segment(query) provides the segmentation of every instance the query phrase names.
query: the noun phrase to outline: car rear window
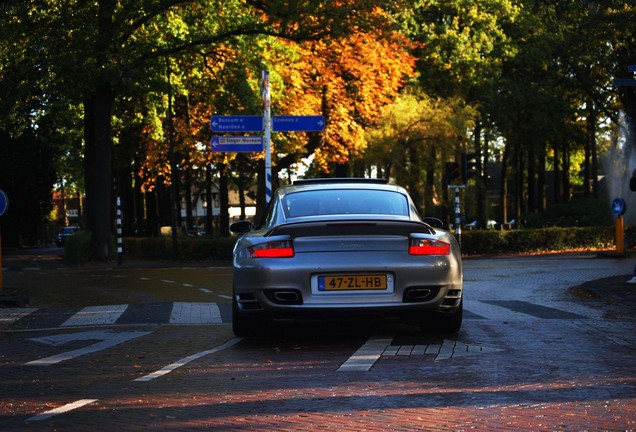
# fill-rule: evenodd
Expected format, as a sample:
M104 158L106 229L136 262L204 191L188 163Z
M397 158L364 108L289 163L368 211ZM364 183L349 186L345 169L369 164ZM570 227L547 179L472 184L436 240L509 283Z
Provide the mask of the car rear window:
M283 200L283 207L287 218L320 215L353 214L374 215L378 214L408 216L408 203L405 196L397 192L378 190L348 189L318 190L294 192L286 195Z

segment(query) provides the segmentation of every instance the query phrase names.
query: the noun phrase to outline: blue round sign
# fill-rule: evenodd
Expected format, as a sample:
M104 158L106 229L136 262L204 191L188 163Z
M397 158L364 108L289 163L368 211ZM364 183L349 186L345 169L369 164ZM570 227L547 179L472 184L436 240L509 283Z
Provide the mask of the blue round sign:
M8 198L4 191L0 190L0 216L2 216L6 211L8 207Z
M617 198L613 200L612 205L612 211L615 216L620 216L624 214L626 210L626 204L624 199L620 198Z

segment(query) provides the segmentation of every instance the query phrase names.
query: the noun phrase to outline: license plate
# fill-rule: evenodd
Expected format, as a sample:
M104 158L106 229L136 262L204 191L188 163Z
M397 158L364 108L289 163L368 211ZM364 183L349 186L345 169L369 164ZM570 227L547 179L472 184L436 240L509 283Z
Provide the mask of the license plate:
M380 275L376 274L374 275L343 275L321 276L318 277L318 291L364 290L387 290L387 276L383 274Z

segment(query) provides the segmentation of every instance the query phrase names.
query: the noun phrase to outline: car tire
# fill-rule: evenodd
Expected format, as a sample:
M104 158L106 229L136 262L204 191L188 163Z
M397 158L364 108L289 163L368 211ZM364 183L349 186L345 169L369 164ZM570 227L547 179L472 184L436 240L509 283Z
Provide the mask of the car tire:
M244 313L239 308L235 296L233 296L232 305L232 325L233 333L238 337L250 337L264 335L269 329L272 321L262 318L258 318L246 317Z
M423 333L429 333L431 332L443 334L454 334L460 331L463 319L463 298L462 298L458 307L454 312L438 312L420 320L420 326Z

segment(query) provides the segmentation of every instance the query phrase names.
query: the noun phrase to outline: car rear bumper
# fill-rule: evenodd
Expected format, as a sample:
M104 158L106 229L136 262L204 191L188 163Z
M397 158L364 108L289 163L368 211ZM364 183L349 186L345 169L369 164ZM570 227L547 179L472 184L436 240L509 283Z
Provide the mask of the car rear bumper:
M234 283L234 294L239 310L246 313L263 314L275 317L345 316L350 315L416 316L432 311L453 311L458 309L462 294L461 263L451 256L412 257L398 252L390 253L375 253L343 254L339 258L335 252L329 255L329 271L325 271L314 253L311 259L298 254L292 259L275 259L253 260L243 263L235 262ZM326 274L386 274L392 281L392 286L383 291L357 290L330 292L318 291L316 285L317 276Z

